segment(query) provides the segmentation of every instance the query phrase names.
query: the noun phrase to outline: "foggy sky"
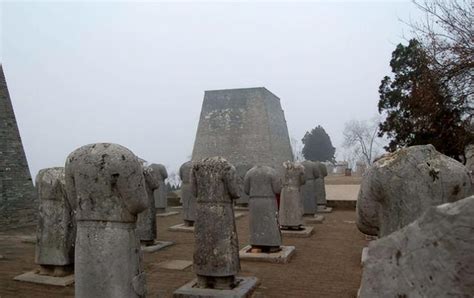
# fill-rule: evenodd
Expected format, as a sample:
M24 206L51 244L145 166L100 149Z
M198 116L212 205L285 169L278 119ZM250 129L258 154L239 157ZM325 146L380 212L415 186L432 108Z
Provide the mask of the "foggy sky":
M85 2L81 3L1 3L1 49L0 56L32 175L42 168L63 165L67 155L79 146L95 142L113 142L126 146L143 159L167 165L169 172L175 171L191 154L205 90L254 87L264 86L280 98L291 137L300 140L306 131L321 124L330 136L340 158L344 123L352 119L366 120L377 114L378 88L382 77L390 73L389 62L395 46L409 37L408 27L399 21L420 15L410 2L352 2L256 3L206 3L202 2L184 3Z

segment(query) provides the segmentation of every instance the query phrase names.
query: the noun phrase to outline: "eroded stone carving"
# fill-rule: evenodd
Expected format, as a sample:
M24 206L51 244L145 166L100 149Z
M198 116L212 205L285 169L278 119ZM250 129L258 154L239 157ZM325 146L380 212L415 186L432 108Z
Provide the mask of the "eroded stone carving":
M390 154L385 155L375 162L363 177L357 203L357 225L360 231L369 235L385 236L399 229L412 222L430 207L449 202L460 200L469 194L471 184L467 170L461 163L436 151L432 145L423 145L404 148Z
M36 177L35 184L37 189L39 201L39 214L37 230L37 237L35 258L35 262L40 265L40 274L55 276L64 276L72 273L74 260L75 224L73 210L67 198L65 187L65 176L63 167L41 169Z
M371 242L369 246L368 255L364 265L360 294L361 298L372 297L470 297L474 292L474 280L473 276L474 256L474 196L452 203L448 203L435 207L429 207L423 215L415 221L401 229L387 236Z
M326 167L323 163L319 162L315 162L319 170L319 177L315 178L316 198L316 202L318 206L318 208L322 207L326 207L327 203L326 197L325 182L325 177L328 176L328 172Z
M319 178L319 168L313 161L306 160L301 163L303 165L304 169L306 182L301 188L303 198L303 202L304 214L315 214L317 210L316 193L316 179Z
M152 164L148 166L143 165L143 175L145 179L145 184L147 195L147 207L142 213L138 214L137 221L137 235L141 243L145 245L153 245L157 236L156 217L156 209L155 204L154 193L159 190L161 177L160 172L160 167L156 164Z
M263 166L257 165L250 169L245 176L244 181L244 190L249 196L249 209L250 243L253 248L261 249L264 252L278 251L281 245L281 235L278 220L278 208L276 199L276 195L281 193L281 182L276 171L272 168L268 166Z
M301 186L305 184L306 179L305 178L304 167L298 163L288 161L283 164L285 169L285 174L281 194L281 198L279 214L279 223L282 229L300 229L304 225L303 216L303 201L301 193Z
M165 181L168 177L168 174L165 166L161 164L152 164L156 171L158 176L159 186L154 192L154 196L156 211L156 213L165 213L167 208L167 187Z
M191 190L190 177L193 165L192 161L188 161L181 166L179 171L179 175L182 182L181 187L181 197L183 208L183 217L185 226L193 226L196 218L196 198Z
M236 178L236 169L222 157L213 157L204 159L194 164L190 178L192 194L197 198L197 203L195 227L194 269L198 278L198 286L202 288L229 289L235 287L235 275L240 271L240 266L238 250L239 248L234 216L233 201L239 197L239 190Z
M116 144L102 143L85 145L74 151L67 157L65 170L67 195L76 212L77 231L75 257L75 296L80 298L93 297L144 297L146 293L145 277L141 264L141 253L139 241L135 231L137 215L148 207L148 200L142 166L135 155L125 147Z

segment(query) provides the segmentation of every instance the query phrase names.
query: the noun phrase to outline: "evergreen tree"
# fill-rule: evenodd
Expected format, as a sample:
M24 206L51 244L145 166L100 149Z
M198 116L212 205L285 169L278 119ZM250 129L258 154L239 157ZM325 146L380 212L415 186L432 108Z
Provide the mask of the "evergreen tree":
M319 161L334 161L335 148L333 147L329 136L326 132L322 126L318 126L306 133L302 140L304 145L302 151L303 155L306 160Z

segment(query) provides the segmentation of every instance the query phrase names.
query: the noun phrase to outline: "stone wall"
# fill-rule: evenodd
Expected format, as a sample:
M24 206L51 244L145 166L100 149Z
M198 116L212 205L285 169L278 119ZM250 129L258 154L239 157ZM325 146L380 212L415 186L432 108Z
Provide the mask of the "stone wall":
M34 224L36 224L37 205L36 194L32 181L20 136L2 67L0 64L0 230L4 230Z
M287 160L293 160L292 152L286 122L279 98L264 88L250 88L246 89L235 89L207 91L205 93L201 114L192 156L192 160L199 160L206 157L223 156L235 165L246 164L254 165L258 163L271 166L282 172L283 168L282 163Z

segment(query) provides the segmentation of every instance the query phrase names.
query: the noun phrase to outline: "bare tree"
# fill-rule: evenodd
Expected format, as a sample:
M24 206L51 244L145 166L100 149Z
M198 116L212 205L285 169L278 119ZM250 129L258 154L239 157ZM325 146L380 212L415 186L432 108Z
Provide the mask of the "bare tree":
M303 161L304 159L303 153L302 152L303 144L297 139L293 137L291 137L290 141L294 159L296 161Z
M380 151L381 146L377 140L377 134L379 130L379 124L380 122L378 118L374 118L373 120L369 121L352 120L345 123L345 127L343 133L344 139L343 146L346 150L346 158L352 160L352 163L362 160L368 165L371 165L376 156Z
M417 39L421 41L431 59L431 64L434 70L438 72L443 81L457 99L457 105L465 109L464 114L468 117L472 117L474 105L473 101L474 87L473 81L474 55L474 6L472 0L413 0L414 4L424 13L424 18L407 22Z

